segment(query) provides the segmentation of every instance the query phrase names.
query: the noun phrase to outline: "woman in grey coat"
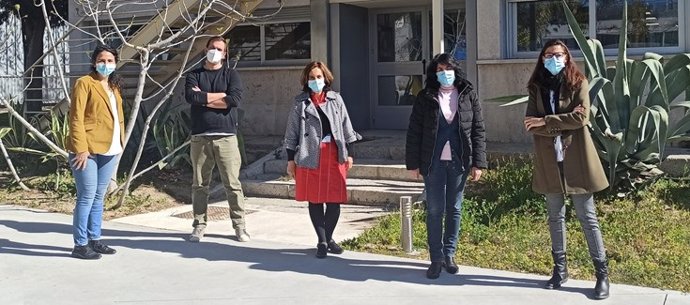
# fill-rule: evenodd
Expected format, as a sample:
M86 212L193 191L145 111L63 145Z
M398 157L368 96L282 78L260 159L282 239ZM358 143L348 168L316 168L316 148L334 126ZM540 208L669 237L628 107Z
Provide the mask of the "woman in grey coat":
M287 173L295 180L295 200L309 202L309 214L318 238L316 258L325 258L328 252L339 254L344 251L332 238L340 213L340 204L347 202L346 183L347 171L352 167L353 161L350 145L360 137L353 129L342 96L330 89L333 79L332 73L323 62L311 62L304 68L301 79L302 91L295 99L294 106L289 116L285 138L285 146L288 157ZM327 208L324 213L324 202Z

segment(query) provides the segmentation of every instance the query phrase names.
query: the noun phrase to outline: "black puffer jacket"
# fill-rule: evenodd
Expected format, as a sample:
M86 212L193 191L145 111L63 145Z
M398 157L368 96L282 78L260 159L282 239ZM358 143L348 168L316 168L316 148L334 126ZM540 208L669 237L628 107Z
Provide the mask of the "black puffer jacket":
M406 142L406 167L410 170L418 169L423 176L428 174L432 159L434 153L442 153L433 151L436 144L436 139L440 114L437 98L438 92L425 87L417 96L410 118ZM485 131L481 107L476 94L468 81L461 81L458 85L458 111L461 134L463 141L463 151L468 153L463 153L463 162L466 168L472 167L483 168L487 167Z

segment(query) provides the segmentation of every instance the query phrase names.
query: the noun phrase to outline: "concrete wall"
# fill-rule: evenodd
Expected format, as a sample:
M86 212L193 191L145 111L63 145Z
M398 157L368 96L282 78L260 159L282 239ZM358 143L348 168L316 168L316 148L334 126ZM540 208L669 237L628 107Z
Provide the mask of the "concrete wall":
M476 0L477 12L477 60L476 65L478 94L482 103L487 133L487 140L492 142L513 143L531 143L531 136L524 130L523 121L526 105L519 105L507 107L500 107L501 102L487 101L489 99L503 96L527 94L526 85L534 65L534 60L503 60L504 47L503 30L505 24L503 10L501 1L482 1Z
M480 89L478 93L482 103L488 141L507 143L505 142L526 143L531 142L531 136L524 129L523 122L526 104L506 107L501 107L502 102L488 101L488 99L504 96L527 94L526 84L534 66L533 60L514 60L510 61L500 60L490 60L488 61L480 61L477 66Z
M249 136L256 135L284 135L289 111L292 109L294 98L301 90L299 79L303 67L292 67L282 68L274 67L261 69L255 68L238 69L245 88L242 108L243 116L239 126L244 134Z

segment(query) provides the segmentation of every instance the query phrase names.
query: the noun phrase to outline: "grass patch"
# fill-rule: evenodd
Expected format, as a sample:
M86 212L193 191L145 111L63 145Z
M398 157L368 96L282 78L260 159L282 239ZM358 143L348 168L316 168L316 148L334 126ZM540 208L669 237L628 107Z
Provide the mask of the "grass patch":
M611 282L685 291L690 291L690 228L690 182L661 179L633 197L620 199L606 194L596 194L595 199L606 248L609 256ZM531 164L527 163L506 161L488 171L482 184L469 184L463 206L461 235L456 256L459 263L466 265L546 275L550 274L552 263L544 197L531 191ZM402 250L400 243L400 216L390 215L382 218L379 223L358 237L341 243L348 249L408 257ZM571 277L578 279L594 280L594 270L580 225L569 202L566 216L568 260ZM413 220L414 235L413 245L421 253L417 258L428 259L424 209L420 206L415 209Z

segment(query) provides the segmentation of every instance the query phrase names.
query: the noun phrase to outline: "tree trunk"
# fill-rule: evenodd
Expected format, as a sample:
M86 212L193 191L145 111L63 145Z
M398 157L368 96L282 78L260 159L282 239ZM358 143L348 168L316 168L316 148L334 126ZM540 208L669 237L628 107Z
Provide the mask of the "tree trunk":
M23 35L24 63L25 78L24 85L28 88L25 92L25 111L41 111L43 104L43 97L42 93L43 81L43 68L42 64L31 69L32 65L43 55L44 42L43 38L44 34L44 30L46 25L44 19L30 20L24 17L21 22Z

